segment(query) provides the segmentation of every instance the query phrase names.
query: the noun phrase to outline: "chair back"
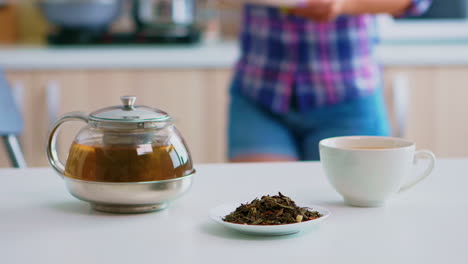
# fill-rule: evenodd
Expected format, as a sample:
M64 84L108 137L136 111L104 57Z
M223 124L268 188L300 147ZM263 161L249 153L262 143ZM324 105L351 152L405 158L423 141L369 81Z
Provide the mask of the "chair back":
M21 114L18 109L16 104L10 87L6 79L4 72L0 70L0 135L18 134L22 131L23 127L23 122Z

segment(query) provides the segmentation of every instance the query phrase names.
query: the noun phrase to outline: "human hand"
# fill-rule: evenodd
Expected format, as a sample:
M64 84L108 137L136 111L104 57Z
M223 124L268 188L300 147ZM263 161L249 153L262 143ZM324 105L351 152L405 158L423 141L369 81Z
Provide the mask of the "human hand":
M342 14L344 0L305 0L302 6L290 9L288 13L294 15L304 17L315 21L324 22L332 20L338 16Z

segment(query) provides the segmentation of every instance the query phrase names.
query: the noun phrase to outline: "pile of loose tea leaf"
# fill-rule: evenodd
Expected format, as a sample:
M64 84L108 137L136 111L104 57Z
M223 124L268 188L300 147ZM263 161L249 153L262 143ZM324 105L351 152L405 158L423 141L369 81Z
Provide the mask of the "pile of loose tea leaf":
M223 218L223 221L240 224L255 225L276 225L296 223L312 220L321 217L322 215L315 211L309 211L309 208L303 208L299 207L288 197L279 192L279 195L271 196L267 195L262 197L259 201L258 197L250 203L242 204L233 212Z

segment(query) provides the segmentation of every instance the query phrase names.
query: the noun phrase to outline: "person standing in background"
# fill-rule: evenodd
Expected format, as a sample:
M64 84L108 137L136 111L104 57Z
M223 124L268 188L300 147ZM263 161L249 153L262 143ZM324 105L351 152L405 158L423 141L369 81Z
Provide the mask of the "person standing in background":
M242 29L240 36L241 55L235 69L230 91L230 99L228 133L228 155L231 162L319 160L318 143L323 138L350 135L372 135L385 136L390 133L382 92L382 75L381 68L374 54L374 47L378 42L375 14L385 13L398 17L410 16L422 14L431 5L431 0L222 0L227 2L244 3Z

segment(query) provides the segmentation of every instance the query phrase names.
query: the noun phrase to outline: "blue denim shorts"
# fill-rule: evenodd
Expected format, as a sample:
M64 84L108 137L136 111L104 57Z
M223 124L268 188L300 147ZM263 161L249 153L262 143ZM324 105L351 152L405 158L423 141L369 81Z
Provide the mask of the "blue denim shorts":
M231 89L228 130L228 155L229 159L245 156L264 154L286 156L299 160L319 160L319 154L318 145L319 141L325 138L338 136L361 135L388 136L390 133L390 129L383 97L382 89L378 89L374 94L347 102L315 109L306 112L290 111L284 114L276 114L256 104L237 92L236 89Z

